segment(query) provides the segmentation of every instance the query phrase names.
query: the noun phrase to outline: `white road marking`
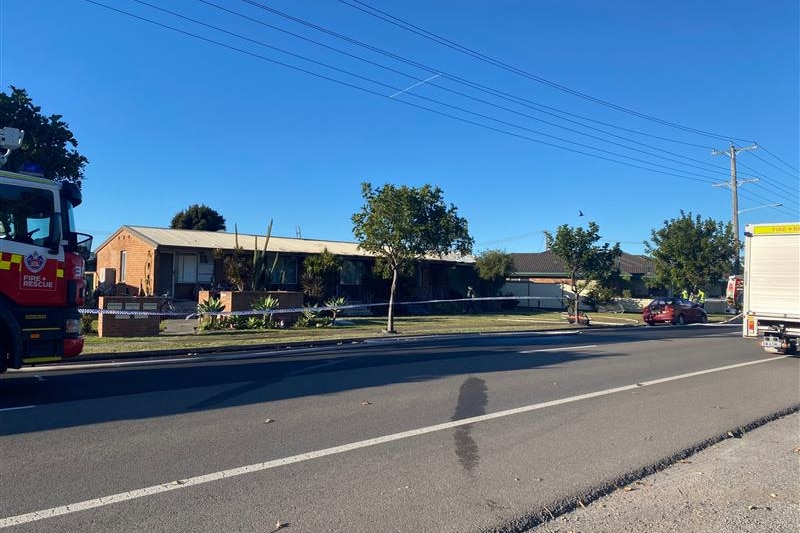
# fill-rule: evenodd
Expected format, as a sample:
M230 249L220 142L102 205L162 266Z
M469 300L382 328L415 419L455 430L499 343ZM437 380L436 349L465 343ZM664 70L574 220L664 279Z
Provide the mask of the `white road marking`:
M790 356L783 355L757 359L752 361L667 377L583 394L482 415L392 434L292 456L160 484L66 505L0 519L0 528L14 526L141 498L175 490L258 472L292 464L324 457L463 426L530 412L556 406L678 380L785 359Z
M34 405L30 405L26 406L13 407L5 408L0 408L0 412L12 411L19 410L34 408L37 407Z
M591 345L575 346L567 347L563 347L549 348L539 349L520 351L519 354L527 354L541 352L546 352L567 351L594 348L599 345Z

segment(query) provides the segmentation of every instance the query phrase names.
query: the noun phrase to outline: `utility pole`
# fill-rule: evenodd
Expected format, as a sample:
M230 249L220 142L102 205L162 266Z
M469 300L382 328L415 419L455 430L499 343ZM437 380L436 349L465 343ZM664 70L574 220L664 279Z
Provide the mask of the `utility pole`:
M747 147L737 147L731 142L730 149L724 151L712 150L712 155L725 155L729 157L731 161L731 174L730 183L720 183L713 186L729 186L732 192L732 221L734 236L735 255L734 258L734 274L738 274L740 269L740 260L739 251L740 245L739 234L738 185L744 183L756 182L758 179L753 179L741 181L737 181L736 155L740 152L758 149L757 143Z

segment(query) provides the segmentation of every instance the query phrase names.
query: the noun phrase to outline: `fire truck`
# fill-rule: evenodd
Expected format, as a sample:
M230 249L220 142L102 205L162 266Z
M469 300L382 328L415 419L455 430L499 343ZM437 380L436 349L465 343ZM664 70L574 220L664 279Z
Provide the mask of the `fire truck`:
M75 232L73 211L82 201L81 189L75 183L59 182L30 175L0 170L0 373L23 365L56 361L79 354L83 348L79 307L84 304L85 291L84 268L92 237ZM0 128L0 168L4 165L11 150L20 146L24 132L13 128Z

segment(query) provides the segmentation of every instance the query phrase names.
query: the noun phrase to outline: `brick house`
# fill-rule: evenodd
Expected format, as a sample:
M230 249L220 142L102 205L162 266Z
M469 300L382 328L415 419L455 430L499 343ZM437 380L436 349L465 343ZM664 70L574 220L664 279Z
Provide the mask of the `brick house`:
M96 249L98 273L110 268L116 271L117 294L139 295L142 290L157 295L166 294L177 299L195 300L199 290L217 287L225 281L221 254L232 253L236 244L236 234L226 232L212 232L125 225L121 227ZM303 258L326 250L342 259L343 263L338 293L354 301L385 301L388 297L388 285L371 274L375 259L373 255L359 248L357 243L349 242L316 240L271 236L267 254L278 253L278 262L273 272L272 289L302 290L300 283ZM474 258L470 257L429 258L416 266L414 282L405 288L405 297L411 299L445 298L461 296L473 273ZM256 245L261 250L265 239L264 235L238 234L238 245L251 255Z

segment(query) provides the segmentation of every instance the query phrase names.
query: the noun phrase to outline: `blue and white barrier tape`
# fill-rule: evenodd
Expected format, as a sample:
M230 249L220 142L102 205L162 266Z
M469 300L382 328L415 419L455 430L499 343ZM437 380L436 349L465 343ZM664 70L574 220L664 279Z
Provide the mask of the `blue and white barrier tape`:
M335 311L340 312L345 310L362 309L389 306L388 302L381 303L355 304L331 307L327 306L313 307L302 307L268 310L225 311L213 312L204 312L196 311L191 313L172 311L148 311L117 309L102 309L80 308L79 313L86 315L100 315L150 316L171 317L189 319L204 316L255 316L289 314L301 314L307 311L312 311L316 313L327 311ZM549 300L564 301L559 297L548 297L506 296L504 297L486 297L416 301L393 302L395 306L410 305L422 305L442 303L462 303L488 301L533 300Z

